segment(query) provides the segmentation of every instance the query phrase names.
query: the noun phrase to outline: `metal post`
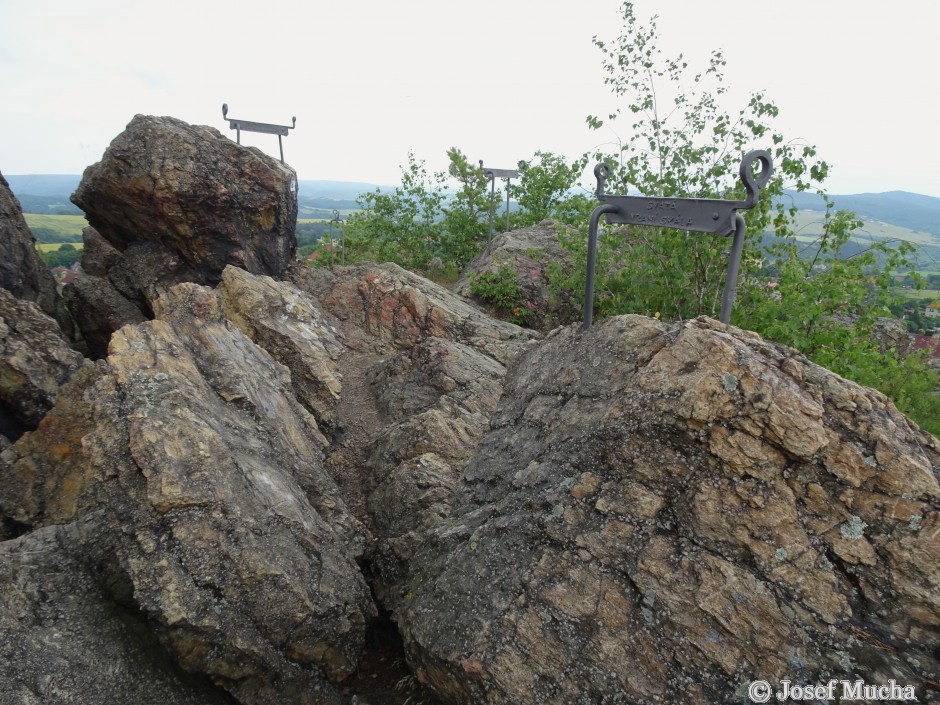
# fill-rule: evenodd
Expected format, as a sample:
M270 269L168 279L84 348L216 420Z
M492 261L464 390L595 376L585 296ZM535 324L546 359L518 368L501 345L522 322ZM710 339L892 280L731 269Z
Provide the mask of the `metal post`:
M493 223L495 208L495 178L490 173L491 190L489 220L488 237L488 246L492 241L494 234L494 227Z
M607 223L639 225L695 231L720 235L734 234L729 260L719 319L723 323L729 324L736 291L737 280L746 232L745 221L738 211L753 208L757 202L760 189L768 183L773 167L769 151L759 150L745 154L738 172L748 194L743 201L734 201L711 199L619 196L604 194L604 183L611 173L608 164L598 164L594 171L597 181L596 197L604 203L596 208L592 214L589 229L588 257L582 330L586 330L592 325L594 283L596 263L597 234L600 216L605 214ZM760 164L760 171L756 174L752 173L752 166Z
M730 324L731 312L736 294L737 280L743 249L746 231L746 226L743 216L739 213L735 214L735 233L729 257L725 286L722 297L721 309L719 317L721 323Z
M267 134L274 134L278 136L280 152L280 157L281 163L284 163L282 136L288 136L288 131L296 127L296 117L292 117L292 125L288 126L240 120L227 117L228 107L225 103L222 107L223 119L228 120L230 128L236 130L237 144L240 144L240 132L243 130Z
M519 170L497 169L484 168L482 159L479 162L481 170L483 170L486 177L491 180L491 188L489 230L488 242L487 249L489 247L494 235L494 229L493 222L495 210L495 178L506 178L506 231L509 231L509 209L510 195L509 186L511 178L518 178L520 174Z

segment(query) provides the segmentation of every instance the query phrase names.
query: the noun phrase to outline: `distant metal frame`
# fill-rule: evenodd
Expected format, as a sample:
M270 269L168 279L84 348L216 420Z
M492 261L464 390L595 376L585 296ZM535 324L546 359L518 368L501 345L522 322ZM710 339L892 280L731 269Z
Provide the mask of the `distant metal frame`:
M520 170L486 168L483 164L483 160L479 160L479 166L491 183L490 210L489 218L488 245L491 243L494 235L494 228L493 224L495 205L495 178L506 178L506 232L509 228L510 179L514 178L520 178Z
M722 235L735 234L730 252L719 320L724 323L729 323L736 291L737 279L746 231L744 217L736 211L752 208L756 205L760 191L768 182L773 170L772 158L767 150L755 150L745 155L740 166L739 174L748 195L742 202L713 199L645 197L604 194L604 183L612 171L607 163L599 163L594 170L597 181L596 197L603 203L594 210L590 218L587 268L582 330L588 330L592 323L598 228L600 216L605 215L607 224L633 224L694 231ZM761 170L755 174L752 169L757 162Z
M332 210L332 218L329 222L329 234L330 240L329 244L331 253L331 269L335 262L335 251L333 245L333 229L334 223L338 223L341 235L341 266L345 265L345 220L341 218L338 210Z
M292 126L287 126L241 120L227 117L228 109L227 104L223 104L222 109L223 119L228 120L230 128L236 130L237 136L237 143L240 144L240 134L242 130L259 133L270 134L276 134L278 137L280 152L280 161L284 164L284 156L282 138L284 136L288 136L288 131L296 128L296 117L292 117Z

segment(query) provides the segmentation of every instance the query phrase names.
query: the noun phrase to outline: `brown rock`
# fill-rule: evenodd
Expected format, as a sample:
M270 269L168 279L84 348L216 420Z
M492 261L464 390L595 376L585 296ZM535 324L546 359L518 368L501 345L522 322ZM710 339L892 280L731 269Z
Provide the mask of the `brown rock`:
M71 337L72 333L71 321L57 294L55 281L36 251L36 242L24 219L19 202L13 195L5 178L0 173L0 287L9 291L17 298L36 303L42 311L56 319L66 336Z
M226 319L216 292L191 283L172 288L154 307L158 320L124 327L113 336L107 361L79 380L37 429L3 452L3 507L23 506L15 521L25 526L74 521L101 513L98 535L109 544L105 582L125 587L165 648L185 671L204 674L244 702L339 703L333 682L354 671L368 621L375 615L368 588L354 560L365 542L361 526L351 516L322 463L322 439L314 420L292 396L288 372Z
M18 438L24 431L34 429L53 405L60 386L83 364L83 357L69 347L56 322L41 311L36 304L16 298L5 289L0 289L0 433L12 441Z
M349 345L363 351L385 351L391 346L407 349L427 337L436 337L462 343L504 364L524 350L529 342L539 337L537 333L494 319L466 301L434 283L393 264L362 263L332 270L296 265L288 271L288 278L296 286L310 295L339 327Z
M297 212L295 171L255 149L241 147L209 127L190 125L174 118L137 115L107 149L101 162L87 168L72 201L84 210L91 225L110 243L123 252L134 241L156 241L179 256L185 264L200 274L200 282L215 283L228 263L253 273L279 276L294 257L296 246L294 231Z
M81 268L83 273L99 277L106 277L110 268L121 258L121 252L115 248L92 227L85 227L82 232L83 246L81 260Z
M839 378L788 349L705 318L669 325L635 315L606 320L584 333L575 325L555 332L513 364L492 427L465 471L447 518L429 531L412 557L397 618L412 662L448 703L731 702L754 679L826 684L830 678L914 685L921 700L940 670L934 647L940 635L939 443L899 413L883 395Z
M75 279L63 289L63 298L68 305L92 358L97 359L106 357L112 334L125 325L146 321L146 317L139 308L117 291L109 280L101 277L84 274Z

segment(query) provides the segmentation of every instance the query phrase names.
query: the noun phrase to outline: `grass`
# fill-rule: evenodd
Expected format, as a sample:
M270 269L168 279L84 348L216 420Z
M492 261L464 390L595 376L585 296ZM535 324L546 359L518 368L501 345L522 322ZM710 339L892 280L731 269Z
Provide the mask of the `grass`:
M919 299L936 300L940 299L940 290L930 289L898 289L892 289L892 293L898 296L909 299Z
M75 245L83 240L81 236L82 231L88 224L83 215L51 215L24 213L24 217L28 226L40 243L47 242L52 239L59 240L72 240ZM51 239L46 233L52 234Z
M864 220L863 228L855 232L855 239L861 240L866 238L883 239L898 239L921 245L939 245L937 238L928 233L916 232L907 228L869 219ZM795 223L797 233L797 239L804 241L816 240L821 234L825 220L822 212L803 210L798 212Z

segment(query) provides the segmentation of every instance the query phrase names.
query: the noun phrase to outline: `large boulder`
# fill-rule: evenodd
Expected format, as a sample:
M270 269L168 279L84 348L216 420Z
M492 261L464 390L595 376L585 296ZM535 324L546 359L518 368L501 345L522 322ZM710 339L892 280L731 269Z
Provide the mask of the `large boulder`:
M558 330L514 363L490 430L465 472L447 520L433 527L412 559L403 602L396 614L412 664L446 702L463 704L676 703L747 702L747 686L753 680L823 685L831 679L912 686L922 702L938 681L940 629L940 447L936 439L920 430L879 393L837 377L791 350L706 318L669 325L634 315L603 321L584 333L574 326Z
M581 311L570 293L552 285L552 277L568 275L574 268L574 261L570 252L564 248L561 238L577 237L576 231L550 219L546 219L538 224L517 230L504 232L494 237L493 241L465 267L454 287L455 293L491 306L495 315L518 321L531 328L544 331L578 320ZM487 277L509 279L516 292L514 310L501 310L479 293L473 284L486 283Z
M314 418L293 398L288 371L226 319L217 293L195 284L179 284L156 302L154 321L124 327L112 337L108 358L75 374L41 424L0 455L0 509L19 530L78 521L100 512L96 535L108 544L109 556L101 568L114 600L125 600L147 622L173 662L224 687L242 703L339 703L334 683L353 673L375 608L355 558L363 553L365 535L322 466L324 439Z
M110 145L99 162L87 168L72 201L85 211L89 223L109 242L121 251L140 241L159 242L198 274L199 282L215 284L228 263L256 274L279 276L294 257L296 246L294 229L297 215L296 174L293 169L254 149L237 145L212 127L190 125L174 118L137 115Z
M6 289L17 298L36 303L42 311L56 319L68 337L72 336L72 324L67 312L57 296L55 280L37 253L35 239L23 216L21 207L4 177L0 173L0 288Z
M0 702L12 704L77 703L84 705L111 705L115 703L134 703L138 705L233 705L230 697L207 680L184 672L166 654L141 614L126 604L115 601L101 583L96 564L79 558L95 540L96 524L90 517L88 522L43 528L16 540L0 543Z

